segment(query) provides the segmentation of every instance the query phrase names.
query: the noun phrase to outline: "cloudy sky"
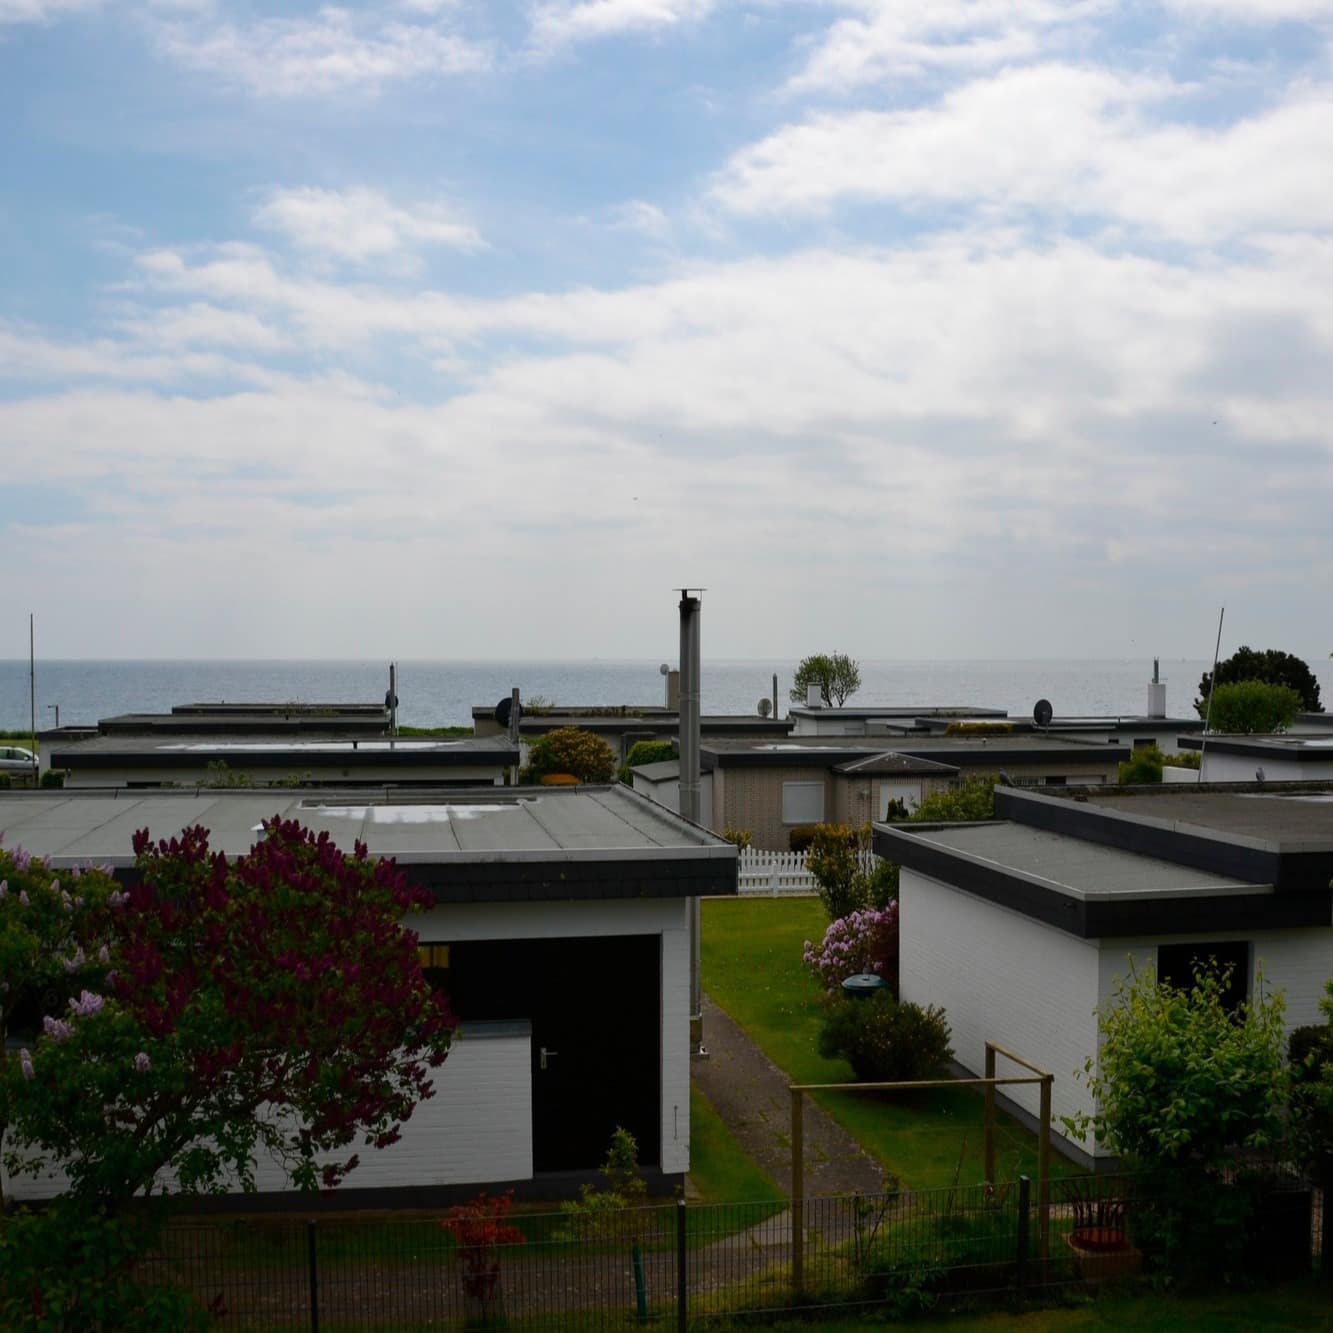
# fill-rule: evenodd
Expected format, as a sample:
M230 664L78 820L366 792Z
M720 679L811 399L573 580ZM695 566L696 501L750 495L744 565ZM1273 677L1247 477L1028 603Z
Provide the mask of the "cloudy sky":
M1209 656L1220 604L1232 639L1323 658L1333 645L1333 0L417 0L323 7L298 0L0 0L0 657L26 655L29 609L48 656L656 657L674 641L674 586L705 586L705 655L762 658L835 647L864 657Z

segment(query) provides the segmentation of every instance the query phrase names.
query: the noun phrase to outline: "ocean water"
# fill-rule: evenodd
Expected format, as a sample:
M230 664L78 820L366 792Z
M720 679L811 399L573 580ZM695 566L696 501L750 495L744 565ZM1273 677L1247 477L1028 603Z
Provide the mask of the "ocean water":
M37 729L53 726L58 705L61 724L84 723L127 712L168 712L172 705L196 702L370 702L382 700L389 680L386 661L36 661ZM848 702L859 705L965 705L1005 709L1013 716L1028 716L1039 697L1049 699L1058 715L1139 715L1145 710L1152 661L1136 660L861 661L862 689ZM664 684L656 661L593 660L589 661L405 661L398 663L399 722L409 726L471 725L471 706L496 703L514 687L557 704L652 705L664 702ZM785 661L704 661L700 691L704 713L755 713L759 698L771 695L773 674L778 675L779 703L785 712L795 662ZM29 664L25 661L0 661L0 729L23 729L29 726ZM1190 659L1161 662L1171 716L1190 716L1199 678L1210 664ZM1327 663L1314 663L1326 698L1333 695Z

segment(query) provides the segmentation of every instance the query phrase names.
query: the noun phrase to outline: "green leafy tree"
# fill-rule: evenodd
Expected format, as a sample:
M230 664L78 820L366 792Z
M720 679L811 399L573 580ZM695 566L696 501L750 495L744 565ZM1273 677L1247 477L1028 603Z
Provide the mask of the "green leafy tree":
M551 775L570 774L583 783L608 783L615 779L617 770L615 754L607 743L593 733L577 727L562 727L548 732L533 743L529 750L528 763L520 775L524 782L538 782Z
M790 696L793 702L805 704L809 686L818 686L824 705L842 707L847 698L859 689L862 682L858 664L843 653L809 655L801 661L796 670Z
M1301 697L1291 686L1270 684L1255 680L1247 680L1234 683L1220 684L1212 692L1212 704L1209 719L1210 731L1247 734L1283 732L1288 728L1301 708Z
M994 792L998 779L991 775L967 778L956 787L927 794L923 797L910 817L913 822L951 822L991 820L995 818L995 805Z
M1259 978L1257 995L1233 1008L1225 1001L1231 974L1210 961L1197 966L1188 990L1158 981L1154 971L1135 972L1118 984L1111 1003L1099 1011L1100 1054L1087 1060L1080 1075L1095 1099L1096 1111L1064 1118L1065 1127L1082 1139L1093 1134L1098 1142L1146 1167L1197 1165L1216 1172L1232 1166L1241 1150L1268 1148L1281 1139L1287 1083L1283 1054L1285 1002L1280 992L1265 991Z
M1306 662L1295 656L1279 650L1256 650L1244 645L1232 656L1217 664L1216 682L1211 672L1202 674L1199 689L1200 696L1194 703L1200 717L1206 716L1208 696L1213 686L1244 681L1261 681L1269 684L1290 686L1300 697L1300 711L1322 712L1319 683Z
M1333 978L1325 983L1325 993L1319 1004L1325 1022L1296 1029L1291 1035L1289 1046L1289 1069L1291 1080L1291 1120L1294 1146L1298 1158L1327 1186L1333 1183Z

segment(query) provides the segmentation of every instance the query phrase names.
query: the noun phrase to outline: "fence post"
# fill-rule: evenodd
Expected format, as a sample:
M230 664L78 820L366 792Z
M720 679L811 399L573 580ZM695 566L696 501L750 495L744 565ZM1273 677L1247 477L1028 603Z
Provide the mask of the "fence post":
M1019 1176L1018 1221L1015 1256L1016 1274L1016 1286L1021 1290L1025 1284L1029 1244L1030 1210L1030 1178L1024 1174Z
M1053 1075L1046 1074L1040 1086L1038 1165L1039 1220L1038 1253L1043 1262L1047 1260L1049 1252L1050 1212L1050 1153Z
M990 1184L996 1183L995 1158L995 1126L996 1092L994 1082L987 1082L984 1089L984 1180ZM985 1045L984 1076L987 1080L993 1080L996 1076L996 1052L991 1042L987 1041Z
M307 1219L307 1258L311 1333L319 1333L318 1272L317 1268L316 1225L314 1219Z
M792 1254L792 1284L794 1297L798 1298L803 1291L804 1201L803 1138L803 1092L797 1088L791 1088L791 1142L792 1164L791 1195Z
M676 1248L677 1280L677 1325L678 1333L688 1333L688 1305L686 1200L680 1199L677 1203L677 1244Z

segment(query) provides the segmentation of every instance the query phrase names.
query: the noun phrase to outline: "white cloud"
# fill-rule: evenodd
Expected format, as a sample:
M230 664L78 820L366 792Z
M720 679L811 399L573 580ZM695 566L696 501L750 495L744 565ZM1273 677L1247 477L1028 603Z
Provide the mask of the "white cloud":
M163 51L182 64L265 97L303 97L360 89L374 91L391 82L474 73L489 68L492 59L489 50L437 24L387 19L377 7L365 14L327 6L308 18L260 20L247 26L211 21L179 21L159 25L156 36Z
M284 233L299 248L357 262L393 255L419 244L471 250L482 247L482 238L473 227L459 220L447 206L435 202L410 210L393 205L382 193L362 186L338 191L307 187L273 190L255 216L261 226Z
M1284 21L1311 22L1333 19L1333 0L1163 0L1166 8L1186 16L1207 19L1223 18L1246 26L1265 26Z
M857 15L834 22L818 42L805 65L788 86L795 90L844 91L868 83L937 70L969 70L989 68L1040 54L1065 30L1073 29L1108 9L1110 0L888 0L834 0L838 7L857 11Z
M735 155L714 181L712 195L726 210L744 215L822 212L843 201L889 201L909 210L961 203L993 210L1031 210L1128 223L1191 241L1219 240L1255 229L1316 229L1333 225L1333 176L1315 166L1333 157L1333 88L1315 85L1298 87L1286 101L1222 128L1162 123L1148 114L1191 91L1156 78L1122 76L1108 71L1046 64L1010 70L966 84L932 106L914 110L818 115L782 129Z
M716 0L564 0L564 3L541 3L534 8L532 16L532 33L535 44L545 48L632 31L649 31L672 27L706 17L715 7Z

